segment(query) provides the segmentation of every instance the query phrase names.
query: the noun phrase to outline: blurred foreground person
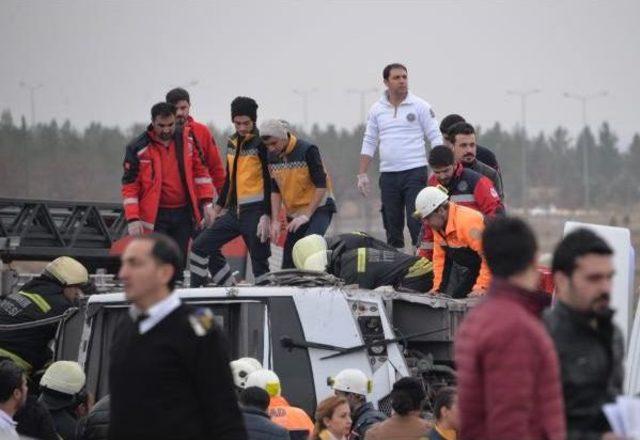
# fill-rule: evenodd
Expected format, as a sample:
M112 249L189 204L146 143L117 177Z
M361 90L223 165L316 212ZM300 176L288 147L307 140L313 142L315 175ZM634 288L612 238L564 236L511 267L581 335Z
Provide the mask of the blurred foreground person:
M351 429L352 422L350 414L350 407L345 397L332 396L325 399L318 404L315 415L315 425L313 433L311 440L347 440Z
M245 389L241 392L240 397L241 408L243 413L244 421L247 431L249 440L289 440L290 436L287 430L271 421L268 412L270 397L268 392L259 387L253 386Z
M434 409L435 425L428 435L428 440L457 440L460 427L460 422L457 393L455 388L451 387L442 387L436 394L434 402Z

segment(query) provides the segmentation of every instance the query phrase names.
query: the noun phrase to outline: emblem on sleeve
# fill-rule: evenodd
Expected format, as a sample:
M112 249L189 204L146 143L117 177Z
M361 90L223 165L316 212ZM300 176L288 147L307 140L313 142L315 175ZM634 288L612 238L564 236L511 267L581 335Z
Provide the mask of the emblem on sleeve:
M210 332L213 326L214 322L214 318L213 314L210 309L206 308L198 308L192 312L189 316L189 321L192 328L197 336L203 336Z

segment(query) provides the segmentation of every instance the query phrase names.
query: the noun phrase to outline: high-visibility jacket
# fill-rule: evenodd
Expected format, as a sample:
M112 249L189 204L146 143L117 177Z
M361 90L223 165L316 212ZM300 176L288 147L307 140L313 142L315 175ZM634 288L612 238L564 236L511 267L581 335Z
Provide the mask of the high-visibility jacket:
M433 256L434 286L438 291L445 288L442 284L445 274L449 278L456 265L467 266L466 268L475 273L474 268L465 261L477 260L477 276L469 291L474 290L486 290L491 280L491 274L482 252L482 234L485 227L483 215L474 209L458 205L454 202L449 202L448 220L445 229L444 234L439 231L434 231L434 252Z
M153 231L160 202L162 183L162 158L159 148L167 148L157 141L150 128L125 148L124 171L121 190L125 214L127 221L141 220L145 230ZM178 164L184 184L187 190L192 209L196 222L201 220L200 204L213 200L213 187L211 178L189 133L189 127L182 130L176 130L173 140L174 145L177 151L182 151L182 160Z
M191 131L195 139L196 146L201 152L203 161L207 168L217 193L220 194L223 185L225 181L225 169L220 154L219 148L216 143L215 139L209 129L206 125L196 121L190 116L187 119L187 124Z
M504 214L505 210L499 194L490 179L475 171L469 168L465 168L461 164L457 164L456 169L452 178L446 188L450 196L450 200L462 206L466 206L481 212L484 216L488 218ZM419 248L419 255L431 259L433 255L433 233L428 226L423 225L422 231L423 231L421 242ZM440 183L434 173L428 180L428 186L438 186Z
M303 434L306 430L307 436L296 436L295 438L307 438L308 435L312 434L314 429L314 425L311 419L304 410L290 405L284 397L280 396L273 396L270 400L270 404L268 410L269 415L272 421L278 425L283 427L291 433L293 439L295 434Z

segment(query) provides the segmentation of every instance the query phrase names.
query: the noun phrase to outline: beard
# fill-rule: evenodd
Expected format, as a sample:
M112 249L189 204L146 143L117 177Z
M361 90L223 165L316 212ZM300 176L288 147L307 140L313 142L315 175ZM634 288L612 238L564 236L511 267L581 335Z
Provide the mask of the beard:
M609 308L610 300L610 292L603 292L591 302L591 310L594 315L599 316L605 316L609 314L611 309Z

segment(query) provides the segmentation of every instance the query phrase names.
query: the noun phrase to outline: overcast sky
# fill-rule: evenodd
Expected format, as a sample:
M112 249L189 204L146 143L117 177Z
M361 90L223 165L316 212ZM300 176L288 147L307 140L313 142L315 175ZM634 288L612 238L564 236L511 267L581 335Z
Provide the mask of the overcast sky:
M28 90L20 87L20 82L43 85L35 92L37 121L69 119L80 128L92 121L125 127L148 119L149 108L173 86L190 84L194 117L224 127L229 124L229 102L237 95L250 95L260 103L260 118L281 117L296 123L303 122L302 101L292 90L317 90L309 95L309 122L351 127L361 120L359 98L346 90L376 88L382 93L381 69L389 62L402 62L408 66L411 91L430 102L440 118L454 111L485 127L498 120L510 128L521 119L519 98L507 95L506 90L539 88L541 92L528 98L527 125L530 131L549 131L559 124L567 126L575 133L583 123L580 102L563 98L563 91L586 94L607 90L610 95L589 102L587 120L593 125L607 119L626 143L635 131L639 131L640 65L640 0L574 1L402 0L283 1L267 0L241 1L188 1L141 0L135 1L1 0L0 5L0 107L30 118ZM367 94L367 108L378 96Z

